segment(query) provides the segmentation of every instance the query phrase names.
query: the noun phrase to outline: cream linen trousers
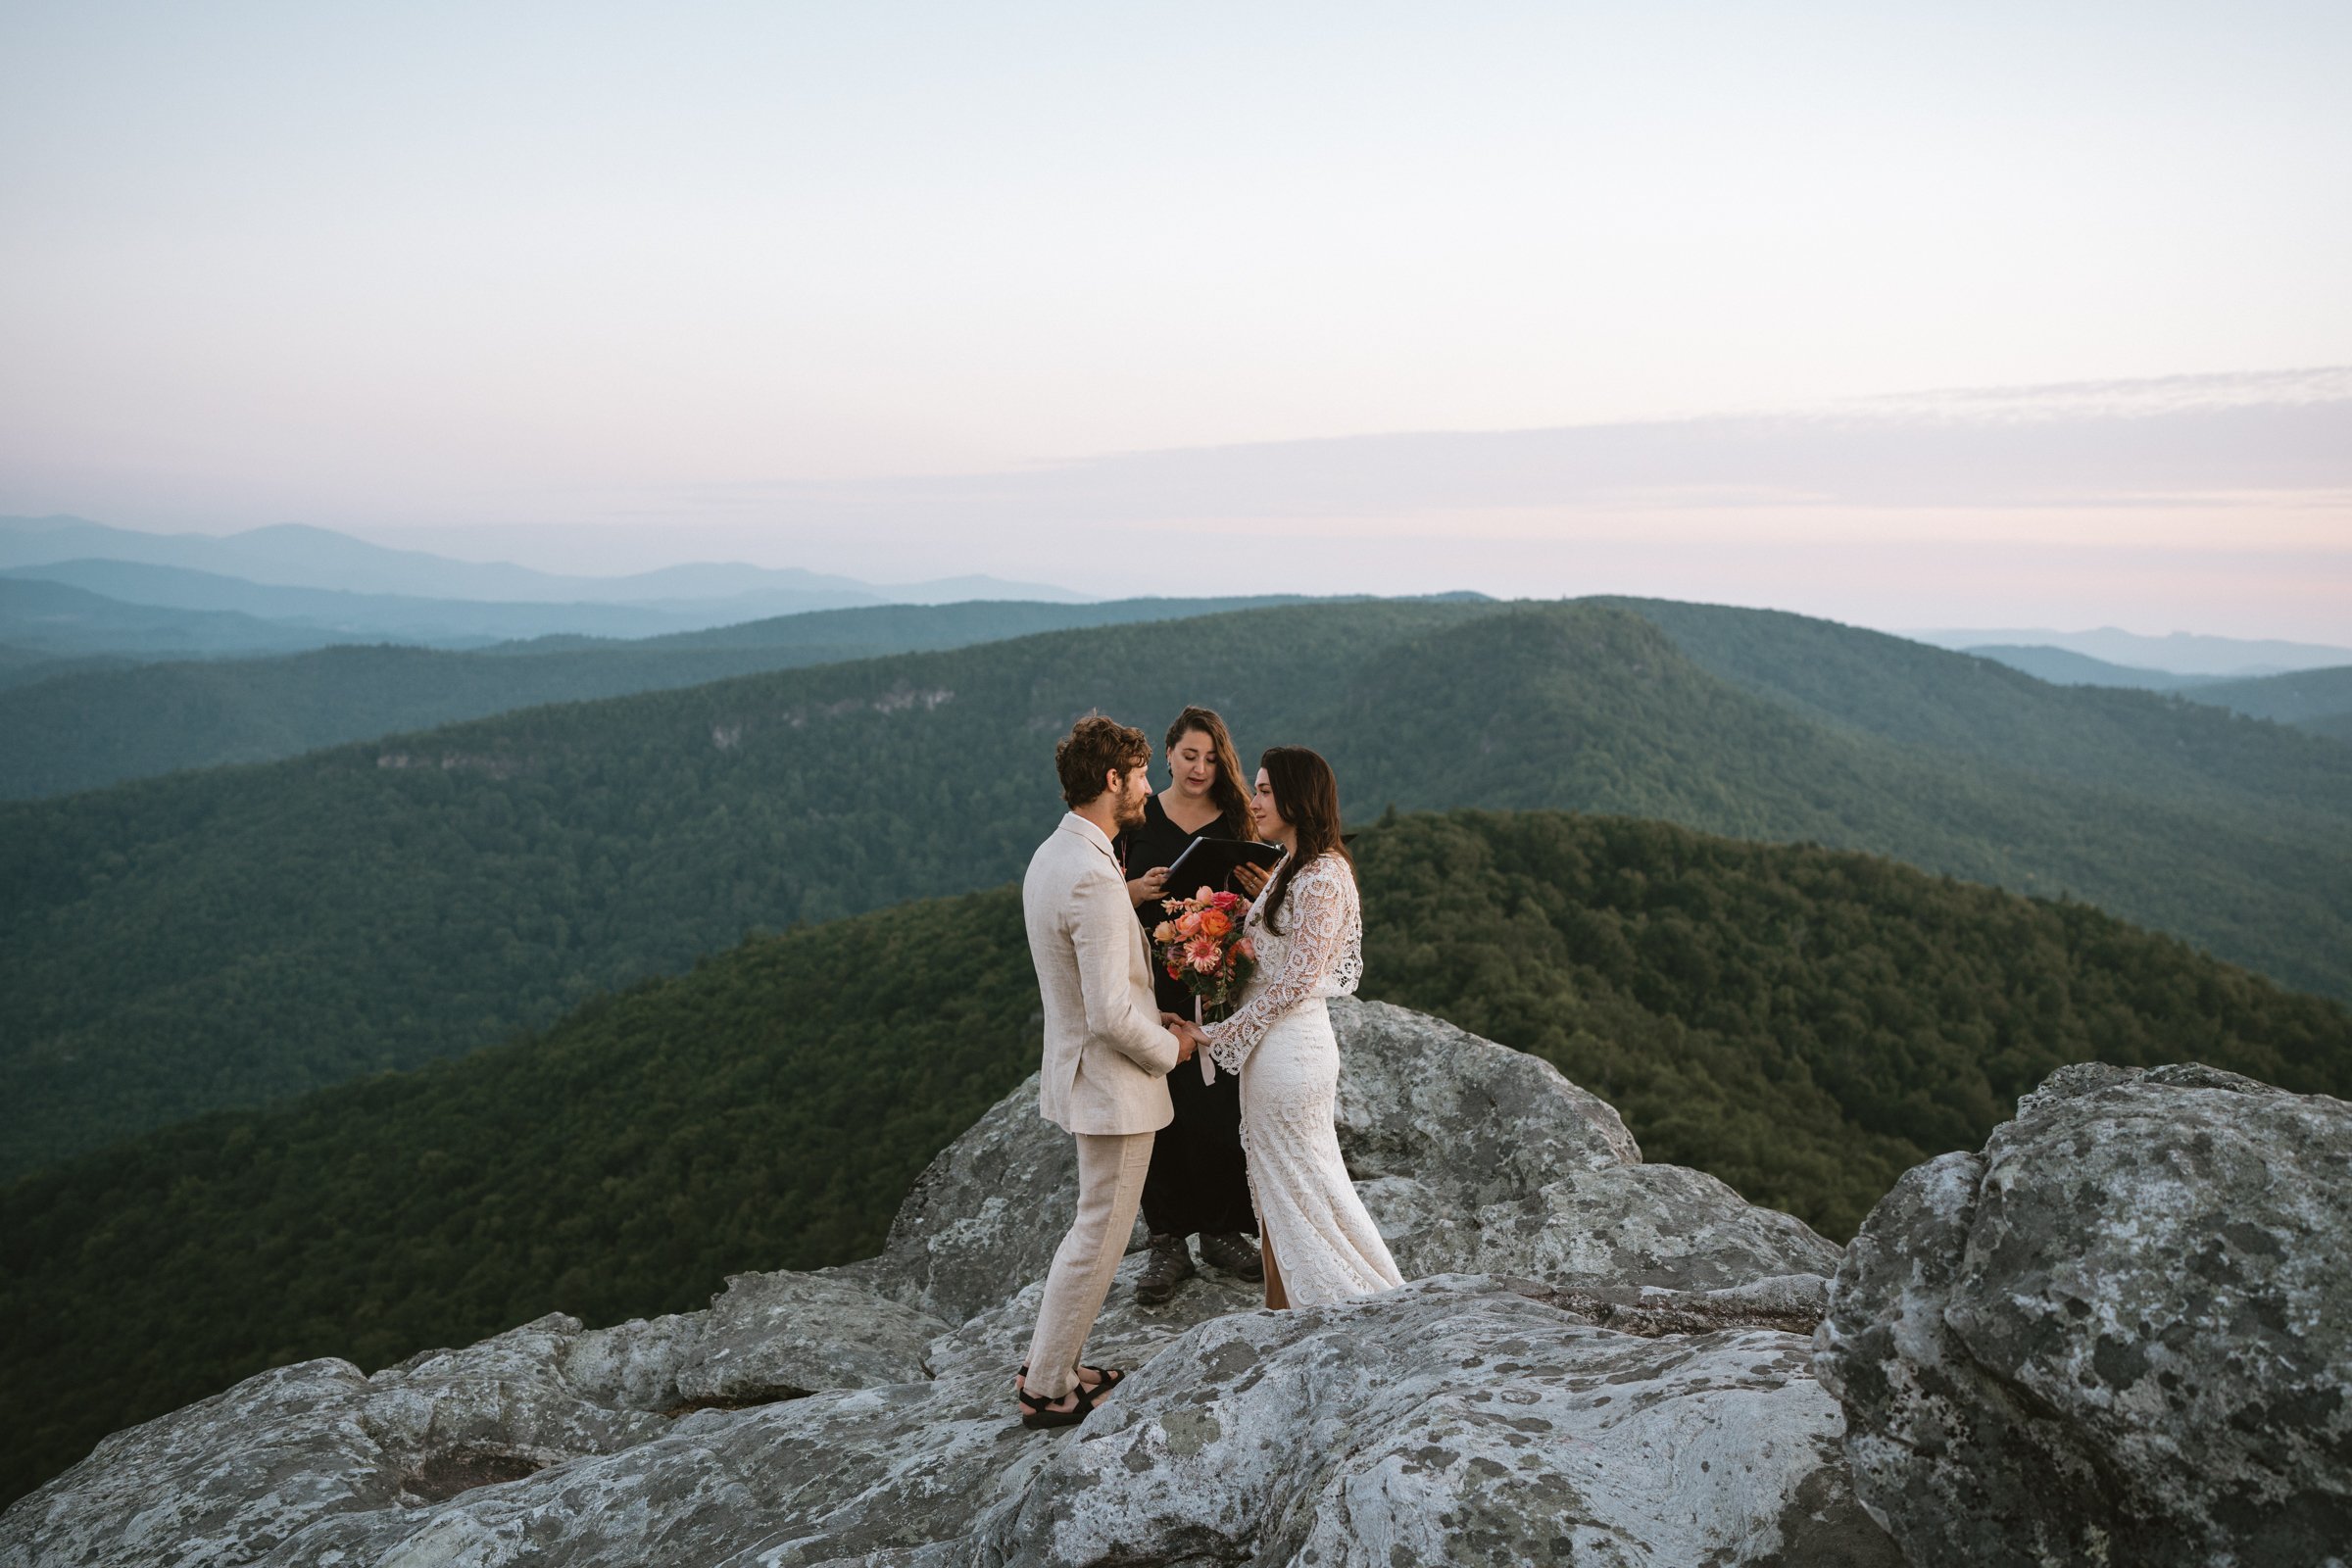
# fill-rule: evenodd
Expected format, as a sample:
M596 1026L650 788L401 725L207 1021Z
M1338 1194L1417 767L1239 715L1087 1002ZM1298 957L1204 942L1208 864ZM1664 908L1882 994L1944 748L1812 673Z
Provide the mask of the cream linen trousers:
M1078 1155L1079 1189L1074 1221L1055 1252L1041 1300L1039 1319L1026 1360L1029 1371L1023 1383L1032 1397L1055 1400L1069 1393L1076 1380L1076 1361L1125 1251L1135 1220L1155 1136L1154 1132L1119 1135L1074 1134Z

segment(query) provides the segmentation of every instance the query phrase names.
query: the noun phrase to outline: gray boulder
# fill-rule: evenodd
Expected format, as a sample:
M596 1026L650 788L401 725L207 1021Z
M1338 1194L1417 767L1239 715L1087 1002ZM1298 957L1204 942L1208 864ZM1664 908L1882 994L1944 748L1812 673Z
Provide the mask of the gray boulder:
M2352 1230L2352 1105L2191 1064L2141 1071L2087 1063L2059 1069L1976 1154L1948 1154L1911 1171L1869 1217L1838 1273L1815 1365L1846 1412L1846 1448L1860 1497L1919 1567L2075 1564L2341 1565L2352 1552L2352 1278L2343 1250Z
M1413 1285L1343 1306L1288 1314L1260 1310L1258 1289L1209 1271L1156 1309L1133 1298L1143 1257L1127 1258L1089 1347L1090 1358L1135 1369L1116 1396L1075 1433L1027 1434L1014 1423L1009 1385L1075 1186L1068 1142L1037 1121L1033 1083L994 1108L924 1172L879 1257L831 1271L736 1276L709 1310L592 1330L556 1315L466 1349L430 1352L369 1377L331 1359L282 1368L122 1435L0 1517L0 1568L83 1564L626 1565L882 1563L916 1568L1029 1562L1353 1562L1574 1560L1625 1564L1892 1563L1892 1546L1853 1500L1838 1451L1840 1418L1810 1371L1806 1346L1838 1250L1788 1217L1753 1208L1710 1177L1645 1164L1614 1112L1541 1061L1392 1006L1343 1004L1342 1147Z

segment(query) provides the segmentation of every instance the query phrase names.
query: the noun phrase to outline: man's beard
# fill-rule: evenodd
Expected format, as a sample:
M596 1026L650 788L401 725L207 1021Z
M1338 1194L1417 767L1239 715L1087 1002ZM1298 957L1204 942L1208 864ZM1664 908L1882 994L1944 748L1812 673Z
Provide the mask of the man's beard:
M1149 794L1131 795L1122 790L1115 820L1121 831L1140 826L1146 821Z

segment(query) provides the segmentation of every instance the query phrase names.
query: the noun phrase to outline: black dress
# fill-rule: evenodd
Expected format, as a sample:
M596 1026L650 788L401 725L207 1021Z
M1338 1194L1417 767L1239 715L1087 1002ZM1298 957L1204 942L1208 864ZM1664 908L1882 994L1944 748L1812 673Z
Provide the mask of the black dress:
M1213 1084L1202 1085L1198 1058L1180 1064L1166 1077L1175 1118L1155 1138L1141 1203L1148 1229L1154 1235L1255 1234L1258 1224L1250 1201L1241 1142L1239 1076L1220 1072ZM1169 820L1155 793L1147 802L1145 822L1121 835L1115 845L1129 880L1171 863L1197 836L1239 838L1247 836L1238 819L1220 819L1194 835ZM1160 1008L1189 1017L1194 1014L1194 996L1154 961L1154 990ZM1147 934L1165 917L1158 901L1150 899L1136 908ZM1170 887L1166 896L1189 896L1198 889Z

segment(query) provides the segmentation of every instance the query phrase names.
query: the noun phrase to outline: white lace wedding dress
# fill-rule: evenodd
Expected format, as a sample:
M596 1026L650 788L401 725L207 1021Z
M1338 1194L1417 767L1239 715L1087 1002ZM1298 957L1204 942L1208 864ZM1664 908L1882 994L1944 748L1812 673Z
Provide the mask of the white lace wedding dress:
M1246 923L1259 965L1231 1018L1205 1027L1208 1054L1220 1068L1241 1075L1242 1136L1251 1196L1292 1306L1310 1306L1390 1289L1403 1283L1393 1258L1357 1196L1342 1158L1336 1135L1336 1096L1340 1056L1325 999L1353 994L1362 973L1360 905L1354 880L1344 858L1328 854L1296 870L1277 917L1282 931L1270 930L1254 906Z

